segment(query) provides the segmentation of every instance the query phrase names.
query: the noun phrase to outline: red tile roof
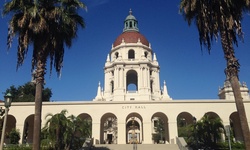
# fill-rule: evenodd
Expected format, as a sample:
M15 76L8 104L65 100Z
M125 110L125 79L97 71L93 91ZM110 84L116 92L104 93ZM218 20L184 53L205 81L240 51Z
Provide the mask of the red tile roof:
M124 39L124 42L127 43L137 43L139 38L140 40L140 42L144 45L149 46L149 43L147 39L143 35L136 31L131 31L133 32L124 32L118 36L113 44L114 48L115 47L121 44L123 39Z

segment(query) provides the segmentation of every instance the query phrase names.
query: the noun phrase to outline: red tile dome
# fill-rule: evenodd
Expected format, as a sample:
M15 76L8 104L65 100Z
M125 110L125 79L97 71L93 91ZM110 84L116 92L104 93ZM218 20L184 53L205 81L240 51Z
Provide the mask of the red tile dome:
M130 32L124 32L117 37L113 44L114 48L115 47L121 44L124 39L125 44L126 43L136 43L138 42L138 38L142 44L148 46L149 48L149 43L147 39L146 40L145 36L136 31L132 31Z

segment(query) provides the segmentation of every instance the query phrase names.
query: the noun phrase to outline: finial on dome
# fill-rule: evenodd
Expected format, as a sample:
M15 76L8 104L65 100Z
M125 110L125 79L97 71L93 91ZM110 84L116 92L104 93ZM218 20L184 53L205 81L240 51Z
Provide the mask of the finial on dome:
M130 7L129 14L130 15L132 15L132 9Z

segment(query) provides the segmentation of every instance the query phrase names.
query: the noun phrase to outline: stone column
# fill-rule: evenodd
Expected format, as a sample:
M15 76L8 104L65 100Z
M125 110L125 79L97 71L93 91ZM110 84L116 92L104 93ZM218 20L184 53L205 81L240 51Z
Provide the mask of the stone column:
M139 67L138 80L138 90L139 92L139 88L140 90L142 86L142 69L143 68Z
M221 139L224 143L226 141L226 137L227 135L223 133L221 133L221 137L222 137ZM229 126L231 130L230 122L223 122L224 127ZM231 134L231 133L230 132L230 134ZM227 140L227 142L228 142L228 141Z
M118 88L119 84L119 69L116 67L114 70L114 89L116 90Z
M152 132L151 125L151 121L152 120L148 119L146 121L144 117L143 124L143 133L142 131L143 135L143 138L144 136L142 143L143 144L152 144Z
M178 137L178 136L177 121L175 120L170 120L168 124L169 126L169 131L168 129L169 133L169 144L176 144L176 137Z
M16 125L16 129L19 129L20 134L20 138L19 143L22 144L23 140L23 136L24 132L23 134L24 130L24 121L20 119L17 119Z
M118 140L117 144L126 144L126 127L125 120L122 120L118 119L121 120L117 123L118 129L118 134L117 137L118 135Z
M147 68L143 67L143 75L144 87L143 85L144 88L147 87L146 74L146 69Z
M146 80L146 87L149 88L150 86L150 82L149 77L150 79L149 74L149 69L147 68L145 68L146 79L143 80Z
M92 132L93 144L101 144L100 141L100 121L98 120L94 120L93 118L92 123Z

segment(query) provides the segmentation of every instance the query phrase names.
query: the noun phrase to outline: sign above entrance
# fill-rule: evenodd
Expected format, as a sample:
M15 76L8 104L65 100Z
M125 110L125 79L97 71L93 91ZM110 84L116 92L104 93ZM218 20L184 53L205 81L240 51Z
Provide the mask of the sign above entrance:
M140 105L125 105L127 106L122 106L122 109L146 109L146 106Z

